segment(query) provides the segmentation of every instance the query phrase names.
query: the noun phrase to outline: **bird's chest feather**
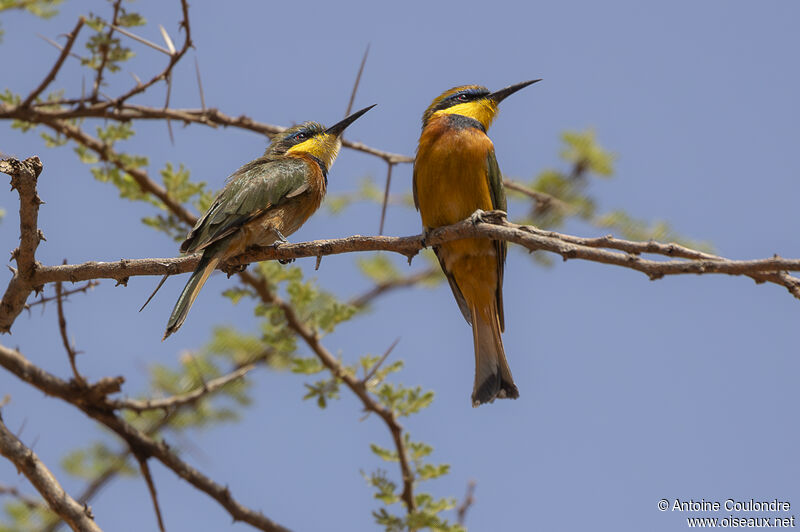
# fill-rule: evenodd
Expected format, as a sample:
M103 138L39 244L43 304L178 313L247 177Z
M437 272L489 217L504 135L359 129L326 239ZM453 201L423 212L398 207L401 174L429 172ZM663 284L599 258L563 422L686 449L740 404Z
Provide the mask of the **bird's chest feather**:
M488 178L488 154L493 148L491 141L483 132L475 128L454 129L437 124L430 124L421 135L414 171L415 186L418 204L424 226L430 228L455 223L471 215L476 209L491 210L492 206Z
M325 180L320 171L318 176L314 175L310 176L310 184L309 188L295 197L288 199L281 204L268 210L261 221L263 226L277 228L285 237L297 231L320 207L326 192Z
M270 206L260 215L242 228L237 248L242 248L238 253L251 246L269 246L278 240L276 230L286 237L297 231L319 208L324 198L326 191L326 182L325 177L320 168L314 162L306 178L308 185L303 191L291 197L285 198L277 205Z

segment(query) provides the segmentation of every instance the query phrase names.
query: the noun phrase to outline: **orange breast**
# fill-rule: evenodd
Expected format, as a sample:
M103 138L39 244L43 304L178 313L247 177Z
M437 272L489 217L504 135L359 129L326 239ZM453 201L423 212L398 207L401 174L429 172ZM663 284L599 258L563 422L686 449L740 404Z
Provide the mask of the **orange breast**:
M433 119L422 133L415 163L414 176L416 192L423 224L427 229L457 222L469 216L477 209L492 210L492 204L487 176L488 170L487 155L493 147L491 140L482 131L473 128L459 129L448 128L444 119Z
M482 131L473 128L459 129L448 128L445 120L433 119L423 131L415 161L414 180L418 204L423 224L427 228L433 228L458 222L470 216L478 209L489 210L493 208L489 187L487 157L493 146L490 139ZM444 263L445 270L453 275L468 304L488 312L494 300L498 281L496 251L493 241L482 239L463 239L443 244L438 247L438 254Z

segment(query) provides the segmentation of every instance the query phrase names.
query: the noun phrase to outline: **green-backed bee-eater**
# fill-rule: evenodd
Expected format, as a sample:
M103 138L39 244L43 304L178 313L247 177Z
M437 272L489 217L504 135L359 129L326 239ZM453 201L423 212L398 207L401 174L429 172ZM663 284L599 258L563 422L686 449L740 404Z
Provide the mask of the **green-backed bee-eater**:
M206 213L199 219L180 247L180 253L202 252L201 258L178 299L168 321L164 339L180 328L204 283L220 263L244 252L247 248L268 246L286 241L285 237L297 231L319 207L326 193L328 172L336 158L341 145L341 135L348 126L375 105L355 112L328 129L316 122L306 122L285 130L274 137L263 156L246 164L233 173Z
M481 86L473 85L455 87L438 96L426 110L422 119L422 129L414 165L413 182L414 201L426 230L449 225L489 210L506 210L506 197L493 145L486 133L497 113L499 103L509 95L540 80L530 80L493 92ZM435 246L434 250L464 318L472 325L476 368L472 400L473 407L497 398L517 398L519 394L506 359L501 337L504 326L502 285L507 246L505 242L482 239L463 239Z

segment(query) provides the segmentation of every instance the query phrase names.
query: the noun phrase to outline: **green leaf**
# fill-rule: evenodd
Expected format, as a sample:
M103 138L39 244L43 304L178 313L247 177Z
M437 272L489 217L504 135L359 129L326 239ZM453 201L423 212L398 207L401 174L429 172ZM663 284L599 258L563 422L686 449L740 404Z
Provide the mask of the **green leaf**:
M377 253L368 258L358 258L357 264L360 271L371 280L376 283L385 283L399 279L401 275L388 255L383 253Z
M292 366L291 371L294 373L310 375L318 373L324 370L325 368L317 357L294 357L291 361Z
M448 474L450 470L450 464L444 464L436 465L430 464L423 464L417 468L416 474L421 481L432 479Z
M561 157L583 171L584 169L603 177L609 177L613 175L613 163L615 156L601 147L596 141L594 131L590 129L583 132L579 132L569 131L562 134L562 139L567 146L561 151Z
M390 450L379 446L375 444L370 444L370 448L372 452L382 459L386 461L393 462L399 462L399 459L397 451Z
M64 470L71 475L88 480L92 480L112 467L124 476L137 476L137 470L131 467L125 459L120 460L117 452L113 452L102 442L96 442L85 449L77 449L69 453L62 459L61 464Z

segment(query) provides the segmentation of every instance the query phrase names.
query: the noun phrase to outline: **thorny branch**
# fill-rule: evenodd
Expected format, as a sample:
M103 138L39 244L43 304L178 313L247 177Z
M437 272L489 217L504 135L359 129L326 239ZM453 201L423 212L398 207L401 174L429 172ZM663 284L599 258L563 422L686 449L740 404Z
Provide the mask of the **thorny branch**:
M81 505L66 493L58 481L46 466L31 449L27 448L6 426L0 416L0 454L15 464L19 472L23 473L47 502L51 510L58 514L73 530L81 532L97 532L101 530L95 523L90 509Z
M130 447L127 447L115 455L109 462L105 469L92 479L78 498L78 502L85 504L95 496L103 487L120 473L128 463L128 459L132 453ZM188 402L176 406L160 419L152 423L144 432L148 436L153 436L169 425L172 418L180 409L190 406L194 402ZM59 527L60 521L56 521L45 527L41 532L53 532Z
M424 247L467 238L481 238L513 242L531 251L540 250L558 254L565 260L578 259L629 268L644 273L653 281L668 275L695 274L720 274L749 276L759 282L769 282L783 286L798 298L796 290L800 285L800 279L788 276L787 271L800 271L800 259L786 259L776 256L769 258L750 260L732 260L704 253L672 243L638 242L619 239L609 235L597 238L585 238L548 231L542 231L533 226L519 225L506 221L503 211L492 211L483 214L483 221L464 220L455 224L438 228L425 234L401 237L377 236L356 236L283 245L249 251L231 260L223 268L267 260L284 260L367 251L390 251L412 258ZM134 276L176 274L193 270L200 258L195 255L183 257L122 260L115 262L89 262L75 265L39 266L31 279L35 284L108 278L122 281ZM690 260L671 260L661 261L642 258L640 254L653 254Z
M148 81L144 83L139 83L127 92L116 98L96 104L102 108L118 107L122 105L134 96L143 92L156 83L163 80L167 80L170 76L174 67L183 57L193 45L191 38L191 27L189 21L188 4L187 0L180 0L183 18L180 23L180 27L184 29L185 35L184 42L180 50L170 55L170 59L166 67L159 73L154 76ZM121 28L115 28L118 32Z
M123 379L119 376L115 379L102 379L93 385L83 388L49 373L28 361L19 351L0 345L0 365L22 380L32 385L46 394L57 397L77 407L88 416L109 428L125 441L129 447L141 456L155 458L165 466L199 490L209 495L230 513L234 520L246 522L258 529L268 532L286 532L286 529L266 517L262 513L249 509L234 499L228 488L221 485L194 468L177 456L164 441L158 442L117 415L107 398L108 394L118 392Z
M301 338L331 373L335 377L343 382L361 401L366 411L375 413L384 421L391 433L399 459L403 482L403 489L401 497L409 513L415 511L416 503L413 493L413 486L414 478L403 437L403 429L397 420L394 412L377 402L367 389L365 383L346 370L333 354L324 347L319 340L319 335L299 318L292 305L281 298L272 291L266 279L243 272L240 276L244 283L254 289L263 302L280 308L286 319L288 326Z
M167 411L196 402L200 399L220 389L229 383L244 377L248 373L255 368L255 364L250 363L228 374L209 381L202 386L196 389L186 393L165 398L140 400L130 399L109 400L109 404L115 409L126 409L139 413L150 410L163 410Z
M101 118L124 122L139 120L174 120L189 124L200 124L215 128L219 126L233 127L258 133L271 137L285 130L285 127L257 121L243 115L233 117L214 108L197 109L156 108L126 103L110 106L105 101L87 106L81 106L84 100L70 101L72 108L66 109L56 109L59 104L66 104L58 101L48 102L46 109L39 107L26 108L0 103L0 119L13 119L48 125L58 131L53 122L73 119L88 118ZM363 143L343 139L342 146L378 157L390 164L413 162L413 158L407 156L374 148Z
M16 487L0 484L0 495L8 495L15 498L29 509L32 510L49 510L49 507L39 500L28 496L19 491Z
M485 238L509 240L531 250L543 250L562 255L564 260L575 258L626 267L645 273L652 279L681 273L746 275L757 281L779 284L800 300L800 281L786 272L800 270L800 260L774 258L749 261L733 261L673 244L625 241L611 237L581 238L508 223L499 212L476 224L468 220L418 236L400 237L353 237L281 246L277 249L258 250L237 258L231 265L263 260L298 258L359 251L387 250L412 258L425 245L435 245L461 238ZM242 116L234 117L205 105L201 89L202 109L156 108L133 104L129 101L162 80L169 84L173 69L192 46L187 1L181 0L184 41L180 50L158 48L169 56L168 66L144 83L138 80L134 87L114 99L99 92L107 59L104 55L90 96L39 103L35 101L54 80L73 45L84 20L80 18L48 75L20 106L0 103L0 119L15 119L34 124L42 124L96 153L100 158L130 175L144 192L154 195L182 221L192 226L196 217L142 170L128 166L110 146L84 132L73 120L94 118L126 122L137 120L173 120L187 124L232 127L272 136L285 128ZM41 390L73 404L120 435L130 447L121 460L135 450L138 459L154 457L192 484L216 499L236 519L244 520L263 530L285 530L262 515L238 504L226 489L182 462L167 446L152 439L150 431L140 432L116 415L117 408L141 411L160 408L172 412L245 375L249 369L247 365L198 389L168 398L145 400L111 400L106 395L120 390L122 378L107 378L90 385L77 379L67 383L27 361L19 352L0 346L0 365ZM42 167L37 157L23 161L0 161L0 171L12 175L12 187L20 189L20 246L13 254L18 266L0 304L0 331L7 333L31 292L46 283L112 278L124 283L130 276L174 274L194 269L197 257L130 260L44 267L35 262L34 253L42 236L36 222L39 202L34 185ZM301 337L333 375L341 380L362 402L365 408L381 417L391 431L399 457L403 480L403 500L409 512L414 511L413 478L402 437L402 429L393 413L376 402L363 383L350 374L319 341L318 334L301 321L291 305L273 293L266 279L243 271L241 281L254 288L263 301L281 308L291 329ZM414 284L439 273L428 268L416 274L379 285L350 303L362 307L386 290ZM379 157L387 164L387 194L394 164L413 162L413 158L345 140L343 146ZM505 185L528 196L541 207L556 207L571 212L569 203L507 180ZM140 38L115 25L120 2L116 0L108 37L116 30L141 42ZM106 479L114 475L113 470L98 483L92 483L83 500L87 500ZM686 260L655 261L641 258L642 253ZM469 506L470 491L463 506L464 513ZM380 223L383 230L385 204Z
M111 41L114 29L118 22L118 18L121 6L122 0L115 0L113 7L113 12L110 26L106 34L105 43L102 53L101 61L97 71L90 100L95 102L97 101L99 92L103 82L103 77L105 69L109 56Z
M36 269L35 252L44 235L38 229L38 210L42 202L36 191L36 182L42 170L42 162L35 156L22 161L11 159L0 161L0 172L11 175L11 188L18 191L20 198L19 218L20 222L20 246L11 252L12 259L16 260L17 270L12 269L13 276L0 302L0 333L9 332L12 324L22 310L29 295L36 285L31 282Z
M561 254L565 259L578 258L627 267L646 273L653 280L668 274L691 273L715 273L742 274L797 288L797 281L784 272L800 269L800 261L776 258L751 261L731 261L676 245L651 242L633 242L606 237L586 239L508 223L503 212L483 213L482 221L468 220L432 231L425 235L406 237L353 237L288 245L251 252L237 259L234 263L280 258L293 258L378 249L398 252L411 258L425 245L435 245L460 238L483 238L502 239L517 243L533 250L540 249ZM241 279L255 289L263 301L278 306L284 312L288 324L310 347L330 371L358 396L367 411L374 412L382 418L391 432L398 454L403 480L402 499L409 512L414 512L413 477L403 439L403 432L393 412L378 404L367 390L365 384L348 373L333 355L320 344L317 334L299 319L291 305L272 293L265 279L244 272ZM261 515L243 507L231 499L229 493L213 481L179 460L165 446L156 443L106 409L87 408L86 403L73 395L73 403L120 435L133 449L142 447L189 482L218 500L232 515L269 530L276 525ZM174 259L146 259L113 263L88 263L81 265L39 266L29 284L110 277L122 280L134 275L174 273L193 269L196 256ZM641 253L657 254L690 260L653 261L640 258ZM92 402L103 401L111 411L115 406L107 401L103 393L92 393ZM77 387L80 398L93 388L72 383L73 388ZM25 371L20 378L31 377ZM765 278L774 273L777 279Z
M81 16L72 31L68 36L67 42L62 49L61 53L48 74L37 87L29 95L21 104L19 107L24 108L28 108L56 77L65 60L69 55L72 47L76 40L79 32L86 20Z

